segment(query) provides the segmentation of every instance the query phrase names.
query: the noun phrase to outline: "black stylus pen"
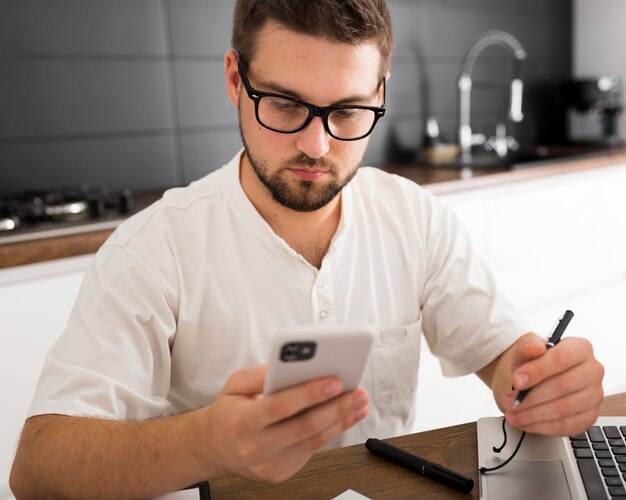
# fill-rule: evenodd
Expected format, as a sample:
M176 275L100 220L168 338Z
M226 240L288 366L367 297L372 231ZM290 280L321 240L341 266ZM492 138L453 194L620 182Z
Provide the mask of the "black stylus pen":
M474 483L473 479L465 477L442 466L431 462L425 459L409 453L385 442L374 438L368 438L365 444L366 448L371 452L385 459L409 469L431 479L466 493L468 493L472 490Z
M560 341L561 337L569 323L575 314L570 310L566 310L561 318L560 318L546 344L546 348L549 349L553 347ZM519 392L515 401L513 404L513 408L516 409L521 403L527 395L531 389L527 389Z

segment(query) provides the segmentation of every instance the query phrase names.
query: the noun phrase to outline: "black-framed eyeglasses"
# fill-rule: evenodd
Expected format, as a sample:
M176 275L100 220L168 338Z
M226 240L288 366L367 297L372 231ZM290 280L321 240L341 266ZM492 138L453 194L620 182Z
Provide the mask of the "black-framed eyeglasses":
M383 86L383 106L349 105L336 105L320 107L300 99L276 93L260 91L252 87L246 73L242 60L238 56L238 67L244 87L249 98L254 102L256 118L259 124L268 129L280 133L291 134L303 130L312 120L316 116L321 116L326 132L335 139L345 141L353 141L365 138L372 132L377 122L385 113L385 96L386 90L385 77L380 81Z

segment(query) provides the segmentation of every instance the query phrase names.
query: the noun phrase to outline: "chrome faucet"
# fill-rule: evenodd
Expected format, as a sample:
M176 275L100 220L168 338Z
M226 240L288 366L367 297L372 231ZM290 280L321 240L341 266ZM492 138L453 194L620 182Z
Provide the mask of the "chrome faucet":
M495 136L488 139L482 134L473 134L470 121L472 79L471 76L475 62L482 51L489 46L498 45L510 50L514 59L512 79L510 85L508 119L519 124L523 118L522 107L523 83L520 77L520 69L521 63L526 57L526 53L521 44L515 37L505 31L493 30L480 35L472 44L465 57L458 82L459 94L459 127L458 132L462 163L470 164L472 160L472 145L484 145L486 149L495 151L498 156L503 157L511 150L517 149L519 145L514 138L506 134L506 125L502 123L497 123Z

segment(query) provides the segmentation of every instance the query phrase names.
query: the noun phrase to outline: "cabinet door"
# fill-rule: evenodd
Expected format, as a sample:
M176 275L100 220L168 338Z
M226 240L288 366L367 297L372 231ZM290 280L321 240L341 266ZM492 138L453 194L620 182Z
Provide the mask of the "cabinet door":
M0 498L4 492L8 493L8 477L19 435L47 352L64 328L84 274L82 270L57 273L65 270L67 266L52 263L41 267L24 266L24 280L5 280L0 286L0 302L2 309L0 320L3 347L0 351L0 380L2 380L2 425L0 429ZM15 268L10 270L13 276L20 273L20 269Z
M573 294L583 293L626 275L626 168L626 164L554 176L444 196L441 198L454 209L468 229L476 247L494 273L499 284L520 309L529 312L551 301L558 301Z
M494 400L491 390L475 375L450 378L442 375L440 366L436 357L432 355L426 342L422 340L420 356L419 383L417 395L417 418L415 431L422 431L474 421L485 416L496 416L502 415Z

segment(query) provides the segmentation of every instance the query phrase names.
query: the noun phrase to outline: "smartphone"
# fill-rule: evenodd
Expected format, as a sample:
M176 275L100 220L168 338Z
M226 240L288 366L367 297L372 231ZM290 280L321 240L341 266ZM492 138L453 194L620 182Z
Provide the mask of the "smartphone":
M269 355L264 390L264 394L268 394L321 377L336 376L341 380L344 392L358 388L366 362L377 332L372 326L365 324L326 324L324 325L309 325L286 328L276 332Z

